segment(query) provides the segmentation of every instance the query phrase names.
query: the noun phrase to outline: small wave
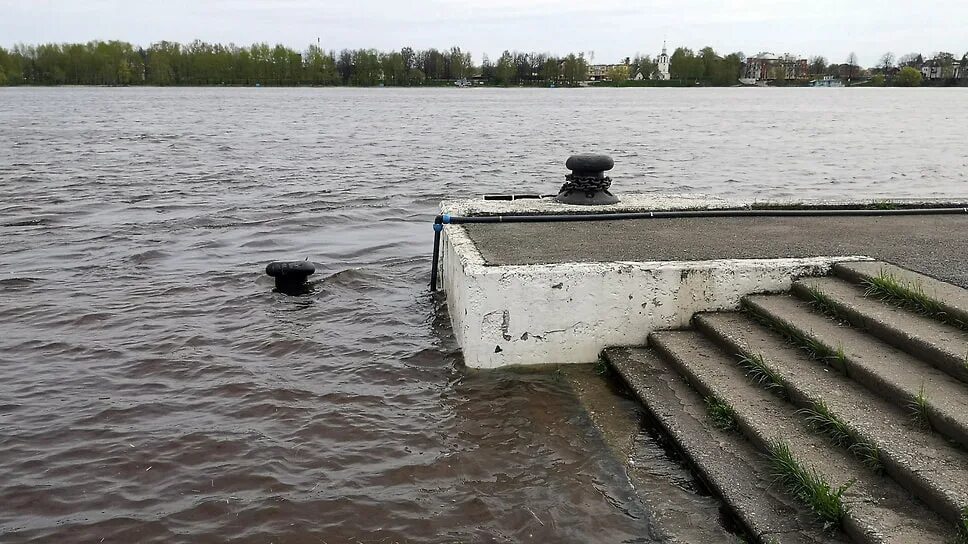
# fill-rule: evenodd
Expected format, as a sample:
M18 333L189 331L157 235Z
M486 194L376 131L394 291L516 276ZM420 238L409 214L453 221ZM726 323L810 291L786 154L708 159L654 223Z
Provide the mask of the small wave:
M166 252L158 250L150 250L132 255L129 259L136 264L142 264L167 258L169 256Z
M41 280L37 278L24 277L22 278L14 278L0 279L0 289L7 290L15 290L28 288L40 282Z
M337 286L354 289L366 288L381 283L381 276L362 268L350 268L332 274L317 282L329 286Z
M1 226L8 227L14 227L35 226L46 225L52 222L47 218L34 218L32 219L28 219L22 220L5 223Z

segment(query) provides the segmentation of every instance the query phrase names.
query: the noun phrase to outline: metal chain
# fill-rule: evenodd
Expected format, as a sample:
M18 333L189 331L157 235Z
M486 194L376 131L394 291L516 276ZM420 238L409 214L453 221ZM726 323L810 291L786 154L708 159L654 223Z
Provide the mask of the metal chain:
M611 196L611 194L608 190L612 181L610 177L590 177L578 176L574 174L569 174L565 176L565 181L559 192L566 196L572 193L583 192L588 198L592 198L596 192L601 191Z

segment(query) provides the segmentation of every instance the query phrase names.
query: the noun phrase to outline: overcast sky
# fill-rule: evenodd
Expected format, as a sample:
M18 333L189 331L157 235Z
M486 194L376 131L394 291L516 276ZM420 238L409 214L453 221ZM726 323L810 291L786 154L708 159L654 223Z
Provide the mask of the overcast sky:
M950 51L960 58L968 48L968 0L847 0L314 0L0 0L0 44L9 47L16 43L67 42L116 39L144 45L164 39L185 42L197 39L213 42L248 44L255 42L281 43L301 49L319 38L325 49L372 47L386 51L408 45L417 48L459 46L472 52L478 63L483 53L496 57L505 49L556 53L593 51L595 63L609 63L638 53L655 55L666 38L671 49L683 45L697 49L709 44L719 52L822 54L832 61L842 61L854 50L862 65L874 65L886 50L896 53Z

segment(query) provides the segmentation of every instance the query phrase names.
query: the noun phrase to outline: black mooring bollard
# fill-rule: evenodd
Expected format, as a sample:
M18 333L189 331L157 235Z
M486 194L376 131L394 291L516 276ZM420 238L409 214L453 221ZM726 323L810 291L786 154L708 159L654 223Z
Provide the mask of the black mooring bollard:
M565 177L566 181L561 188L556 198L559 203L581 205L603 205L616 203L620 201L608 190L611 184L611 179L603 174L614 167L614 160L607 155L584 153L570 156L566 162L566 167L573 171Z
M266 266L266 274L275 279L275 286L278 291L288 295L297 295L306 293L308 290L306 283L306 279L315 272L315 268L314 264L308 261L296 261L280 262L273 262Z

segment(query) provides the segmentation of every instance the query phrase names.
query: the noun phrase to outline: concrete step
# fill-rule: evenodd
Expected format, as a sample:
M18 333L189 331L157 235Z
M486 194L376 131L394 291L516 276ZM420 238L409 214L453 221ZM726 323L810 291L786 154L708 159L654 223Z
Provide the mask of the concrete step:
M722 351L717 345L697 331L654 332L649 338L650 346L667 359L703 397L716 397L732 407L740 430L761 452L768 453L772 444L786 443L800 465L819 474L834 490L847 486L842 498L847 510L840 524L854 542L943 542L955 536L954 525L947 522L908 493L889 477L877 475L848 453L809 429L794 406L751 381L737 362L737 358Z
M826 363L903 410L909 411L919 403L925 408L927 423L932 428L968 449L968 386L944 372L905 352L891 346L857 329L842 325L835 320L815 312L810 303L788 295L747 296L742 303L756 314L793 330L799 335L839 356L827 359Z
M885 472L910 492L954 524L959 523L964 508L968 507L968 453L938 434L925 430L911 418L909 412L889 402L843 374L831 371L825 365L742 313L698 314L694 319L697 329L716 341L729 353L760 358L782 382L791 402L802 410L815 409L818 403L823 403L829 413L845 424L847 436L840 435L842 448L870 446L868 461L881 466Z
M773 475L767 461L754 446L737 433L718 429L709 421L705 400L664 360L651 350L643 348L608 348L603 353L604 357L642 402L651 416L671 439L709 489L721 499L750 534L765 542L802 543L847 542L846 536L836 530L829 530L798 502L773 485Z
M932 318L920 315L877 300L865 297L863 288L834 277L804 278L793 283L793 292L808 301L819 294L828 306L836 312L837 316L866 331L886 342L928 362L964 382L968 382L968 332L951 325L944 324Z
M837 276L858 284L865 284L879 277L888 276L893 278L901 285L913 291L922 293L936 303L944 315L945 320L957 323L963 328L968 326L968 290L892 264L878 261L839 262L832 267L833 271Z

